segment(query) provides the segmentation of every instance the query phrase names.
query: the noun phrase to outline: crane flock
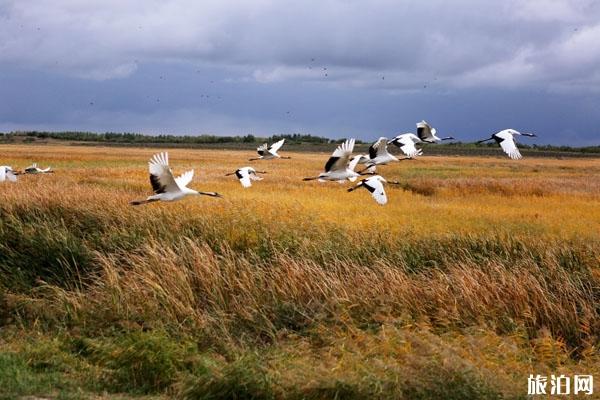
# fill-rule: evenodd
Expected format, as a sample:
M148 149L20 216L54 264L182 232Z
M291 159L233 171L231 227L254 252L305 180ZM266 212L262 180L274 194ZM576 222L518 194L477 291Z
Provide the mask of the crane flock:
M369 153L352 156L356 139L348 139L335 149L325 164L324 171L315 176L303 178L304 181L316 180L320 182L335 181L343 184L347 181L354 182L363 175L371 175L359 181L355 186L347 189L348 193L360 188L366 189L378 204L385 205L388 201L383 185L388 184L400 185L400 182L387 180L382 176L375 173L376 167L399 161L415 159L423 154L422 149L416 148L417 144L434 144L446 140L453 140L453 136L439 137L435 129L424 120L417 123L417 133L403 133L389 140L385 137L381 137L369 147ZM194 176L194 170L188 170L176 178L169 165L168 153L162 152L153 155L148 164L149 176L153 194L142 200L133 200L128 204L135 206L159 201L170 202L180 200L189 196L197 196L222 197L219 193L210 191L198 191L188 187ZM515 136L537 137L531 133L521 133L513 129L504 129L477 143L495 140L508 157L515 160L522 158L515 141ZM0 182L8 181L17 183L17 176L25 174L45 174L55 172L49 167L42 169L35 162L21 172L13 170L11 166L0 166ZM229 176L234 175L240 182L243 188L250 188L253 181L264 180L259 174L266 174L266 171L259 171L247 165L224 175ZM277 153L286 141L283 139L269 145L265 143L257 148L258 157L248 159L251 161L281 159L288 159L292 157L282 156ZM399 158L388 152L388 143L398 147L405 157ZM366 165L362 171L355 171L358 164Z

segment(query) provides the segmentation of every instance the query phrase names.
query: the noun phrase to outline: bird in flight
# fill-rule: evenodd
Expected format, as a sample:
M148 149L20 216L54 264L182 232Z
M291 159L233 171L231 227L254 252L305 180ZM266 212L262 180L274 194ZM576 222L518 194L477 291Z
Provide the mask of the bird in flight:
M407 157L412 158L422 155L422 150L416 148L415 144L423 142L419 137L412 133L404 133L406 134L401 134L393 138L390 143L400 148L400 149Z
M371 174L375 172L376 165L385 165L391 162L400 161L398 158L388 152L387 147L388 143L387 138L381 136L378 140L369 147L369 152L368 156L363 155L356 157L361 157L359 163L366 164L367 168L358 173L363 174L367 171Z
M348 192L351 192L357 189L362 187L369 191L376 202L381 205L385 205L388 200L384 188L384 184L389 182L379 175L375 175L368 178L359 181L357 185L348 189ZM399 182L391 181L390 180L389 184L399 184Z
M286 157L280 156L277 152L283 145L286 139L282 139L268 146L267 142L263 144L257 148L257 152L260 157L248 159L251 161L260 160L266 160L278 158L285 159L289 159L292 157Z
M523 158L516 146L516 143L514 137L515 135L533 137L537 137L537 135L530 133L521 133L513 129L506 129L499 132L493 134L490 138L479 141L475 143L482 143L491 140L495 140L499 144L502 149L510 158L514 160Z
M223 197L215 192L203 192L190 189L186 186L193 180L194 170L190 170L175 178L169 166L168 159L168 153L164 152L155 154L148 163L152 188L155 194L150 196L145 200L137 200L129 202L132 205L139 205L159 201L176 201L190 195L204 195L214 197Z
M244 188L248 188L252 186L251 180L258 181L264 179L256 174L259 173L266 174L266 171L257 171L251 167L244 167L238 169L234 172L225 175L228 176L234 175L237 177Z
M360 157L354 157L351 162L350 160L356 139L348 139L337 147L325 165L325 171L321 173L316 177L312 177L304 178L305 181L314 180L318 180L319 182L330 181L337 181L340 183L344 183L346 179L353 182L360 176L354 170L359 161Z
M29 174L38 174L51 173L55 172L50 168L52 167L48 167L44 169L39 168L37 163L33 163L33 164L24 169L24 173Z
M441 138L436 135L436 129L431 127L424 119L416 124L417 128L417 135L423 142L430 143L435 143L440 141L449 140L454 140L454 137L450 136L445 137Z
M17 180L17 176L20 173L13 171L12 167L8 166L0 166L0 182L3 182L7 180L11 182L16 182Z

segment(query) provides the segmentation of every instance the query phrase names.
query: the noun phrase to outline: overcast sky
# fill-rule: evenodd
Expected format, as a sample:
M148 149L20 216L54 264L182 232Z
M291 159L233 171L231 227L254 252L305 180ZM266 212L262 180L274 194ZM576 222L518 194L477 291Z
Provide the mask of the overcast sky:
M480 139L506 127L537 134L539 138L522 142L544 144L600 145L600 1L573 0L505 1L469 0L372 1L334 0L304 1L252 1L0 0L0 130L72 130L183 134L266 135L285 133L307 133L337 138L353 136L365 140L414 131L416 122L425 118L443 135L451 134L464 141Z

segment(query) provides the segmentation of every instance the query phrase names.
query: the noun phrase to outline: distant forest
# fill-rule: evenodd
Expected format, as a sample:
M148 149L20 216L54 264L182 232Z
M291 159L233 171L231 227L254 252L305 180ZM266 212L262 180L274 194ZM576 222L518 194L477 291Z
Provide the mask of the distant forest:
M286 138L286 144L291 145L340 143L345 139L332 139L306 134L285 134L262 137L250 134L243 136L228 136L206 135L189 136L167 135L147 135L136 133L116 133L112 132L100 133L72 131L58 132L34 131L18 131L6 133L0 133L0 142L33 142L39 139L51 139L78 142L128 144L172 144L183 145L224 144L260 144L266 142L270 143ZM519 143L519 148L546 151L569 152L581 153L600 153L600 146L576 147ZM471 148L493 147L498 146L493 141L480 144L458 142L444 143L444 146L466 149ZM363 144L363 141L357 140L356 144Z
M287 144L301 144L314 143L318 144L329 143L336 143L342 141L315 136L308 134L295 134L275 135L268 137L258 137L250 134L243 136L228 136L206 135L188 136L166 135L147 135L136 133L117 133L111 132L99 133L72 131L60 132L30 131L17 131L19 132L0 133L0 138L4 137L7 141L13 136L28 137L42 139L50 138L59 140L93 142L128 143L132 143L199 144L240 143L257 143L272 142L285 139Z

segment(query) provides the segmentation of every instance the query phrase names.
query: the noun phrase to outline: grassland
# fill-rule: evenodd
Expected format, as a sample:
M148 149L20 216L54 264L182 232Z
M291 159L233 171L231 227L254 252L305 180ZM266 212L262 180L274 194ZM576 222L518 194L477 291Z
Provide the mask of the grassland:
M366 192L346 193L345 186L301 181L322 170L326 153L289 153L294 159L260 162L260 168L269 171L264 180L247 190L225 174L247 164L252 152L170 149L170 158L176 173L192 168L197 172L191 187L223 193L224 199L192 198L177 203L130 207L127 202L150 194L146 168L153 149L56 146L0 145L1 163L21 168L33 161L54 166L56 174L44 176L25 176L17 183L0 186L0 399L34 395L62 398L127 398L141 396L194 399L324 399L329 398L468 399L525 398L528 374L593 374L600 380L600 159L529 158L516 162L500 157L426 157L379 168L383 176L403 182L402 188L388 187L389 205L378 207Z

